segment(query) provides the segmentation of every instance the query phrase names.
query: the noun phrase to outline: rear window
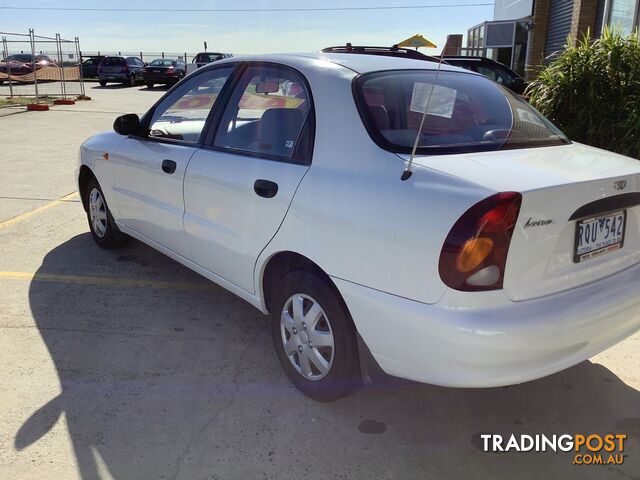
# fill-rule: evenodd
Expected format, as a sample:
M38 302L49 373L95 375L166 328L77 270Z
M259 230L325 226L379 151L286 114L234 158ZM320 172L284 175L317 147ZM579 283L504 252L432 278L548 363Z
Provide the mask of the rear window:
M399 153L410 153L418 136L417 154L445 154L558 145L570 143L564 134L525 101L512 94L507 90L480 76L459 72L440 71L436 76L436 71L421 71L389 71L364 75L356 80L355 91L358 108L368 131L376 143L387 150ZM419 137L418 132L424 115L424 119Z
M163 66L168 67L173 65L173 60L165 59L157 59L152 61L149 65L152 66Z
M120 57L106 57L102 62L102 64L106 66L115 65L121 65L125 63L125 59Z
M211 63L224 58L224 54L220 53L201 53L197 55L196 61L198 62L202 62Z

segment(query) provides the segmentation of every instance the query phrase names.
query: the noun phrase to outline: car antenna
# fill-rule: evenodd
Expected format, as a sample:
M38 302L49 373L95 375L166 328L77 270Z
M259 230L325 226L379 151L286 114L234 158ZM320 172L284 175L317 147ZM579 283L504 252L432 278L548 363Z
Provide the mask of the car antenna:
M440 56L440 58L433 83L428 97L426 103L420 123L412 149L409 161L401 176L401 180L404 181L408 180L412 175L412 165L415 157L421 133L423 129L433 93L435 88L440 70L443 63L444 52L446 51L449 38L447 38L447 41Z

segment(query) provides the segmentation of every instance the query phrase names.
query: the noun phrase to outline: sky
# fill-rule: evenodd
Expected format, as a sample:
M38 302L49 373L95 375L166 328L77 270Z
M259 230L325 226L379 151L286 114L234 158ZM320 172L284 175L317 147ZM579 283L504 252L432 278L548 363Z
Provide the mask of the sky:
M65 39L79 36L82 52L102 51L194 53L203 49L203 42L207 41L209 51L222 51L236 54L303 51L316 51L327 46L346 44L393 45L418 32L437 44L438 50L420 49L425 53L437 54L444 44L448 34L457 33L466 34L468 28L493 17L493 5L469 6L471 4L490 4L493 0L325 0L321 2L298 0L234 0L230 2L186 0L147 0L131 1L113 0L97 2L77 0L0 0L0 31L22 32L34 27L36 33L47 37L59 32ZM437 8L406 8L393 10L321 11L201 12L175 11L157 11L157 9L278 9L410 6L441 5ZM53 11L45 8L118 8L151 10L146 12ZM2 7L35 8L31 10L2 9ZM463 3L467 6L450 6Z

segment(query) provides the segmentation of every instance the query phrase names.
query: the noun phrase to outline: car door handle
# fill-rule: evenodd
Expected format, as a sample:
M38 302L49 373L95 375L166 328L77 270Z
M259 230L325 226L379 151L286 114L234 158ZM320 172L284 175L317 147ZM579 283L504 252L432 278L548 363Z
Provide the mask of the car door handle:
M165 173L169 174L173 174L175 171L177 167L176 161L164 159L162 163L162 169Z
M273 198L277 194L278 190L278 185L274 182L267 180L261 179L257 179L254 184L254 190L257 195L266 198Z

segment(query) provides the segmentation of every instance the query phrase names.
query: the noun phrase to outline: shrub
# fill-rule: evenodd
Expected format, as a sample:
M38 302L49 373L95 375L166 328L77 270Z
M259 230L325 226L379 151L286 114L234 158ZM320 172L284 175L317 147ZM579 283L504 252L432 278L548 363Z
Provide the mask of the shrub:
M569 46L549 65L541 71L537 79L532 82L527 91L531 104L558 126L573 140L634 157L640 159L640 41L637 34L626 36L606 28L601 38L594 41L590 39L588 34L575 46Z

